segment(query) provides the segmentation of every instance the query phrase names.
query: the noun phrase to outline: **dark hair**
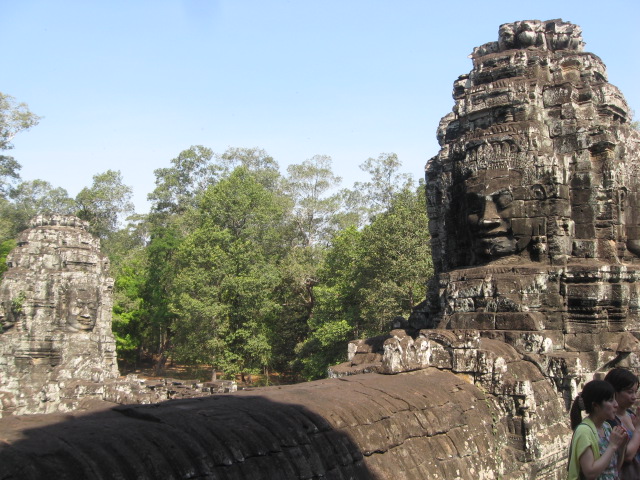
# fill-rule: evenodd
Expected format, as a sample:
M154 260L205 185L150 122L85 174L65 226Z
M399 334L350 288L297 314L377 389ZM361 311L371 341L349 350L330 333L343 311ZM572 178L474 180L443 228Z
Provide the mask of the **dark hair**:
M603 380L592 380L584 385L582 393L575 398L570 411L571 426L573 430L581 423L582 419L581 409L584 409L590 415L593 411L593 405L599 405L604 401L613 400L615 392L613 386L609 383Z
M638 385L639 381L638 377L629 370L621 367L616 367L608 372L604 379L606 381L612 385L616 393L625 390L632 388L634 385Z

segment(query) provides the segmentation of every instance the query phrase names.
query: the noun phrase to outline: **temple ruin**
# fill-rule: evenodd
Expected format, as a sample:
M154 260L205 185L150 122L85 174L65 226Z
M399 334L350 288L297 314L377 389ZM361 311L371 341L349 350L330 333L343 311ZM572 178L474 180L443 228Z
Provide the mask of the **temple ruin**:
M569 439L568 404L582 384L614 366L640 368L640 187L640 133L631 126L630 110L619 90L608 82L604 62L584 48L580 27L560 20L504 23L499 29L498 40L473 49L473 69L453 82L454 109L441 120L437 133L441 149L426 165L427 199L435 274L426 300L386 336L350 342L348 363L331 368L329 379L311 383L145 405L119 405L135 398L118 377L110 325L110 289L105 260L88 246L96 243L74 219L39 219L21 238L0 287L2 331L0 335L0 433L0 478L321 478L560 479L566 476L566 456ZM92 392L91 410L78 401L82 392Z
M119 375L116 360L114 335L111 330L111 318L113 282L109 275L108 260L99 252L99 241L87 231L88 224L72 216L51 215L35 217L31 222L31 227L23 232L17 241L18 245L7 257L8 268L0 286L0 417L8 414L49 413L63 409L74 410L85 394L91 396L92 389L100 391L104 382Z

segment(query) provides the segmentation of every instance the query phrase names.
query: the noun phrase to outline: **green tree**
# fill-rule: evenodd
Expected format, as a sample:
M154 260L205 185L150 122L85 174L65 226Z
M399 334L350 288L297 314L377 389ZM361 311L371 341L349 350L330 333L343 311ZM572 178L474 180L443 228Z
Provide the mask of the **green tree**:
M119 263L114 270L114 301L112 321L112 327L116 341L116 347L118 356L125 364L136 365L144 346L145 332L141 331L146 324L144 320L148 315L142 292L146 283L146 273L148 269L144 249L139 248L130 252L128 256Z
M233 171L238 167L243 167L253 174L257 181L268 190L277 191L281 191L281 177L278 163L264 150L256 147L252 148L237 148L233 147L228 149L222 154L218 156L218 162L223 170L223 176L227 177Z
M0 242L0 276L6 271L8 267L6 263L6 258L9 253L17 246L16 240L12 239L8 239Z
M348 340L358 337L359 307L361 300L358 289L361 284L359 262L365 253L361 232L353 225L336 234L318 270L318 285L313 289L315 300L312 314L308 318L308 336L295 347L296 357L291 366L305 378L310 380L325 377L328 367L346 360Z
M282 197L264 187L255 174L244 167L238 167L226 178L208 189L192 222L198 226L183 240L177 253L177 273L172 294L172 307L176 320L172 327L173 335L173 352L178 360L199 364L208 364L228 375L256 373L269 367L272 355L271 340L276 333L275 324L280 308L274 294L280 282L277 263L283 257L282 232L288 205Z
M302 241L302 246L308 247L320 244L326 244L329 240L331 232L335 231L336 227L334 220L340 209L341 204L339 194L329 194L332 190L340 184L341 178L334 174L331 167L331 157L323 155L317 155L299 164L293 164L287 167L288 176L286 189L295 202L294 213L294 221Z
M172 167L161 168L154 170L156 187L154 191L147 197L152 203L152 210L159 213L172 214L184 213L188 208L196 206L200 195L212 184L217 180L221 167L214 162L214 154L211 149L198 145L183 151L175 158L171 160Z
M177 223L169 223L165 225L157 225L153 227L149 244L146 250L146 274L145 283L141 291L146 313L145 321L141 331L143 345L146 351L152 353L156 359L155 369L159 372L163 369L166 361L171 339L171 325L177 319L170 306L176 273L178 267L176 257L183 240L183 235Z
M309 322L315 309L315 288L318 283L317 270L322 261L324 253L332 235L341 225L336 221L341 214L341 196L333 192L342 180L332 172L330 156L317 155L299 164L290 165L287 169L288 175L285 181L285 191L291 199L294 205L290 222L291 243L286 256L279 265L282 282L279 288L279 295L282 307L279 323L281 334L277 337L274 346L274 365L281 369L290 367L293 349L309 334Z
M414 186L414 182L411 174L399 173L401 163L396 153L382 153L376 158L369 157L359 168L370 175L370 179L366 182L356 182L353 189L356 193L351 193L351 201L355 208L363 209L368 215L369 222L373 216L388 209L395 194L406 188Z
M15 98L0 92L0 151L9 150L13 148L12 142L17 133L21 131L26 130L38 124L40 117L31 112L25 103L18 103ZM20 165L12 156L0 155L0 195L6 197L11 182L19 179Z
M156 188L148 197L152 203L151 213L140 220L133 231L120 230L109 234L108 248L116 276L116 294L119 299L114 306L118 319L118 333L123 340L127 334L131 340L128 344L121 340L119 347L122 354L131 353L134 346L138 355L155 358L155 367L158 372L162 370L172 347L173 327L178 320L169 305L178 271L177 255L184 239L202 227L199 207L207 190L229 176L237 166L244 166L262 184L274 188L280 184L277 163L262 150L233 148L220 155L203 146L192 146L171 160L170 167L155 170ZM143 259L127 253L140 247L134 241L142 237L145 243ZM136 271L139 281L134 282L130 277L132 269Z
M103 241L103 246L110 235L118 231L123 220L134 213L134 207L132 201L132 188L124 184L120 171L108 170L104 173L93 175L93 186L83 188L76 197L77 211L77 216L90 223L91 231Z
M115 279L113 328L116 336L118 355L129 364L135 364L139 360L153 359L156 373L161 374L165 365L171 337L170 327L175 317L168 307L175 273L175 254L182 239L182 234L175 224L155 225L143 220L139 222L130 224L128 228L116 232L109 240L113 274Z
M196 145L180 152L178 156L171 160L171 166L154 170L156 187L148 197L151 202L151 213L144 218L147 244L144 250L144 259L138 269L138 275L141 280L136 289L130 289L123 299L123 311L133 319L125 325L128 331L135 332L138 355L154 358L155 373L161 373L168 358L172 336L171 327L176 318L170 307L171 294L177 270L176 255L179 247L191 228L187 221L200 202L205 191L217 182L222 168L217 162L217 157L212 150L203 146Z
M6 270L6 256L15 246L15 237L25 222L17 212L21 209L13 204L7 199L12 185L20 179L19 171L22 167L12 156L0 155L0 274ZM17 134L34 126L39 122L40 117L31 112L25 103L19 103L12 97L0 92L0 152L13 149L12 141Z
M433 275L433 267L431 257L424 185L415 190L407 188L395 194L388 210L376 216L373 222L362 231L362 241L366 248L364 255L359 262L360 276L359 295L361 300L359 313L361 326L359 333L369 336L378 335L387 331L394 317L399 315L408 317L412 309L426 297L426 282Z
M56 213L61 214L74 214L76 207L75 201L69 197L67 191L62 188L54 188L48 181L38 180L25 181L10 189L8 197L10 201L0 206L0 210L4 221L8 221L12 229L5 233L13 238L20 231L28 227L29 220L36 215Z
M348 228L337 235L325 257L318 276L319 284L314 291L316 299L313 314L309 321L310 334L297 348L298 358L297 367L307 379L318 378L325 375L327 367L345 359L347 340L355 338L372 337L388 332L392 321L397 316L408 317L412 309L424 299L426 294L426 284L433 271L430 252L424 188L422 184L417 190L406 188L393 194L388 209L376 215L370 224L359 230L354 227Z

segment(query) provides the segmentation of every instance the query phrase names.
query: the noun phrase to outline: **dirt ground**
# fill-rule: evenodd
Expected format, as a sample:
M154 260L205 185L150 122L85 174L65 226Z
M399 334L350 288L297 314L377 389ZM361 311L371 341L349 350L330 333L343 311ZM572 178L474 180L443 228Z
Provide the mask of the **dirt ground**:
M173 378L181 380L198 380L202 382L211 381L211 368L207 366L196 367L181 365L173 363L168 363L160 374L156 374L153 364L149 362L148 364L139 365L134 367L124 365L120 367L120 375L136 374L141 378L152 380L158 380L164 378ZM254 386L277 385L281 385L299 383L296 379L277 373L272 373L267 376L263 375L245 375L244 382L240 375L237 375L235 379L238 385L248 387ZM223 379L223 372L218 372L217 379Z

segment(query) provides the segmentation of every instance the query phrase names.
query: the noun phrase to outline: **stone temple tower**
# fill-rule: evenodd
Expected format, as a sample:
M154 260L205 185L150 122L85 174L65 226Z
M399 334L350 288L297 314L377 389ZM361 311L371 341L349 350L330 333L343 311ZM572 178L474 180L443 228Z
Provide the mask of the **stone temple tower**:
M105 380L118 377L114 337L111 330L111 318L113 282L108 273L108 260L99 252L99 241L87 231L88 224L73 216L50 215L36 217L31 222L31 228L22 232L18 240L18 247L11 252L7 260L9 268L0 284L0 414L46 413L75 408L84 397L101 396Z
M441 120L437 135L442 149L426 166L429 218L436 278L432 284L429 301L413 317L416 326L449 329L475 329L491 336L510 331L508 342L525 352L567 358L566 352L581 354L581 364L590 371L601 370L612 363L637 364L635 336L624 332L640 332L640 189L638 173L640 166L640 133L631 127L629 109L621 92L607 81L605 65L595 54L584 52L580 27L560 20L516 22L500 26L498 40L473 49L473 70L454 82L454 109Z
M426 299L400 327L379 338L350 342L348 363L330 369L334 377L363 372L398 373L435 367L464 377L496 399L511 450L542 478L561 478L569 435L567 410L583 383L617 366L640 369L640 133L631 126L630 110L621 92L607 81L605 64L595 55L584 51L580 27L558 20L504 23L499 29L498 40L473 49L473 69L453 82L454 109L441 120L437 133L441 151L426 164L427 205L435 271Z

